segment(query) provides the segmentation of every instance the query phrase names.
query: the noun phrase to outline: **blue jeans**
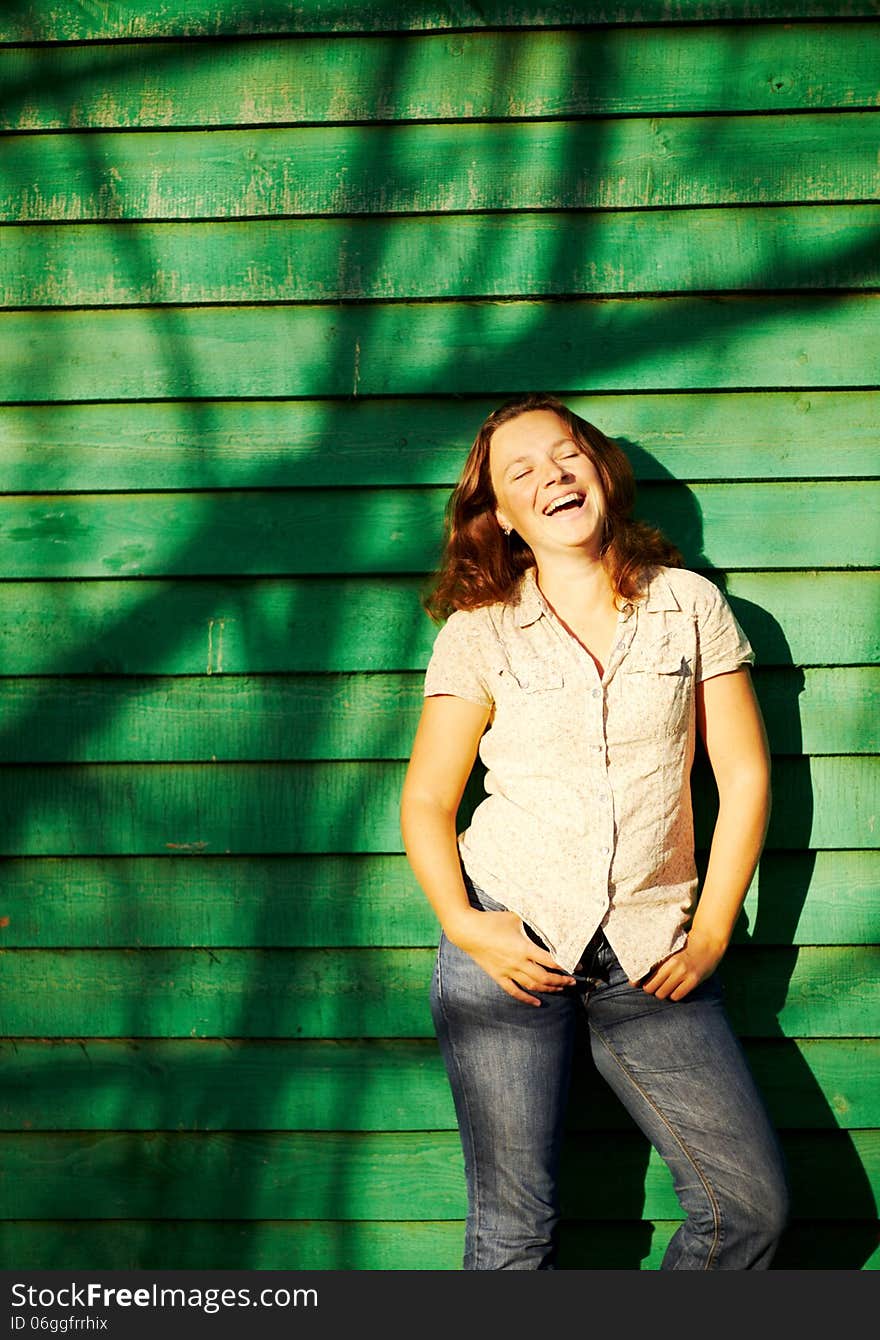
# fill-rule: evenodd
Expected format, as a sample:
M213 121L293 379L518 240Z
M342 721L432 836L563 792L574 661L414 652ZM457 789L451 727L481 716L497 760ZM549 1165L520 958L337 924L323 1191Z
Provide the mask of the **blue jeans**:
M469 1201L463 1269L554 1270L558 1207L557 1178L577 1024L586 1015L594 1064L667 1164L686 1218L668 1244L661 1269L718 1270L767 1269L788 1215L786 1178L780 1146L723 1007L721 986L715 973L680 1001L660 1000L629 984L626 975L600 929L582 958L584 974L604 980L594 987L575 986L542 995L540 1009L512 998L467 955L442 935L431 990L432 1016L452 1089L463 1149ZM497 911L502 906L471 885L469 895L474 906Z

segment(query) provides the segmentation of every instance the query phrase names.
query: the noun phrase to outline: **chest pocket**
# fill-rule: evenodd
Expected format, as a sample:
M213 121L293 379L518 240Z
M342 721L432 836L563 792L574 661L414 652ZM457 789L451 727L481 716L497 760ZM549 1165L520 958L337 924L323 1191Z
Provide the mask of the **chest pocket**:
M495 673L495 713L492 721L496 742L510 757L515 757L521 765L537 773L543 773L560 736L571 726L563 669L552 661L520 655L506 659Z
M642 740L675 736L688 729L694 695L694 655L682 650L681 643L663 642L641 649L625 659L618 672L621 693L617 702L613 732L609 721L609 733L622 740Z
M507 673L524 693L531 694L540 694L565 687L562 669L550 662L534 659L519 661L511 665Z

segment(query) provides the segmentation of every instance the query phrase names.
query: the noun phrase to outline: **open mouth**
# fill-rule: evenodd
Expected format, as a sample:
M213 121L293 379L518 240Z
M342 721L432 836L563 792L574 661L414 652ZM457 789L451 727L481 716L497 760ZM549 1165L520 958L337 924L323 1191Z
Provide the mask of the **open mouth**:
M544 510L544 515L549 517L564 514L569 514L579 511L583 505L586 495L578 491L572 491L560 496L552 501Z

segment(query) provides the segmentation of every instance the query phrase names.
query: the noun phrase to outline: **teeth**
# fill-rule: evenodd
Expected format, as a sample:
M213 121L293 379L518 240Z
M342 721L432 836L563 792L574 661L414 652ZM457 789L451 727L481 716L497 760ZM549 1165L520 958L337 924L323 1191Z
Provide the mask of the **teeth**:
M576 501L580 502L582 496L574 491L555 500L546 510L545 514L550 516L562 505L572 501Z

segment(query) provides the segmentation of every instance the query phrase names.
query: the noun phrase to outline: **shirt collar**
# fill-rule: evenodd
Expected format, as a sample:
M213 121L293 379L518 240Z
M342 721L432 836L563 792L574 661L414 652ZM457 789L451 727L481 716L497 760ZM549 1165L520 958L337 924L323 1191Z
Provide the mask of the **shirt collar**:
M677 610L681 608L663 572L656 569L647 580L647 596L645 604L646 611L655 612L667 610Z
M535 622L544 614L549 613L549 608L538 587L535 567L529 567L520 579L514 607L514 616L517 626L525 627ZM672 610L679 610L680 606L664 574L659 570L655 570L653 574L644 580L645 596L644 603L646 611L653 612Z
M514 608L514 618L517 626L524 627L536 622L542 615L549 612L549 608L541 593L537 583L536 571L535 567L530 567L523 574L519 582Z

